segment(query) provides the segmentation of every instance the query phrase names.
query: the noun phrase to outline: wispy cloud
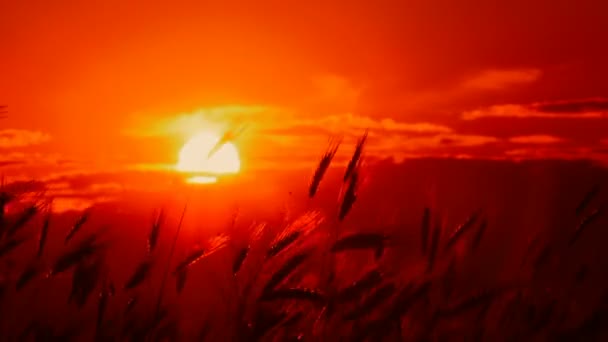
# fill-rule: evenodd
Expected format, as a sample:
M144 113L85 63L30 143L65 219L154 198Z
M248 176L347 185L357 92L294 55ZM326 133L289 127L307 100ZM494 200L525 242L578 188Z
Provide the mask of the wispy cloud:
M511 149L505 151L504 154L512 159L552 159L575 160L590 159L599 160L604 159L593 152L592 148L572 146L574 147L530 147Z
M475 97L483 93L502 91L512 88L534 83L539 80L543 72L539 69L502 69L494 68L478 71L470 74L464 77L460 80L442 87L410 92L401 96L399 101L400 107L404 110L427 110L430 108L443 108L451 104L471 97Z
M388 158L404 154L411 155L429 155L460 154L464 153L463 149L499 143L499 139L490 136L474 135L465 135L452 133L410 137L395 133L369 136L365 149L365 156L373 158ZM287 160L299 162L305 161L310 165L316 162L328 143L327 136L308 136L306 137L289 137L267 144L272 147L265 150L263 154L257 155L260 159L268 161L283 161ZM335 158L338 164L342 161L346 162L353 151L356 142L353 136L341 146ZM280 167L280 163L273 163Z
M508 104L496 105L485 108L468 111L462 114L462 119L467 120L473 120L488 117L519 118L543 118L588 119L608 118L608 99L588 99L586 100L577 100L553 102L542 102L525 105L519 104Z
M0 157L0 166L4 172L14 173L20 170L31 169L43 169L47 172L52 169L61 167L62 168L71 166L73 162L59 154L55 153L26 152L10 151L12 152L3 153Z
M64 197L60 198L55 198L53 202L53 211L56 213L62 213L74 211L82 211L104 201L104 199L100 198L94 200L82 198L67 198Z
M203 130L212 131L220 134L234 124L249 124L248 129L236 142L245 164L254 169L264 165L272 165L278 168L315 163L326 147L330 137L343 137L343 142L336 156L336 164L346 161L352 152L356 140L365 130L369 130L369 137L365 152L369 158L400 158L416 156L450 157L463 156L486 158L536 158L542 155L584 158L583 151L577 148L577 139L547 130L535 135L530 129L519 135L516 126L511 134L499 134L485 133L483 129L461 131L447 125L438 119L421 121L362 115L351 112L327 115L308 115L289 109L261 105L257 106L226 106L201 108L193 112L163 118L139 117L128 132L139 137L177 136L184 138ZM543 118L562 117L573 118L602 117L604 106L608 106L602 99L497 105L463 114L463 120L472 120L483 117L513 117L520 118L539 117ZM505 72L491 71L471 80L493 79L505 86L524 81L531 82L541 74L534 70L517 70ZM349 83L340 79L326 80L327 96L332 97L332 93L348 93ZM549 149L550 145L571 149L567 154ZM356 92L351 89L353 98Z
M604 98L592 98L588 99L584 99L548 102L543 102L532 104L530 107L542 112L553 113L589 113L587 112L596 113L608 113L608 99Z
M261 130L266 133L273 134L309 135L312 134L353 134L357 135L361 134L364 130L369 129L372 135L377 134L397 133L404 134L429 134L448 133L453 132L451 128L444 125L427 122L410 122L400 121L390 118L375 118L348 113L346 114L325 116L320 118L315 118L305 119L294 117L285 117L281 120L270 122Z
M0 130L0 148L5 148L5 149L25 147L34 145L38 145L46 142L50 140L50 135L42 132L18 129L6 129L4 130Z
M452 135L442 135L434 137L432 141L437 142L442 146L453 146L464 147L479 146L498 142L500 140L495 137L480 135L450 134Z
M223 107L202 108L191 113L187 113L158 118L142 116L134 117L131 121L130 128L124 131L128 135L142 137L173 136L190 136L201 131L211 131L220 134L225 130L236 124L245 124L250 128L265 134L285 134L296 135L319 134L359 134L367 128L371 131L426 134L439 133L451 133L452 129L444 125L427 122L412 122L400 121L390 118L378 118L358 115L350 113L321 116L304 116L300 113L294 113L283 109L266 106L227 106Z
M524 84L532 83L538 80L543 73L537 69L519 69L503 70L495 69L493 70L486 70L464 81L461 85L461 88L475 90L501 90L507 88Z
M221 132L235 124L244 123L256 125L258 121L264 122L273 120L281 117L282 109L273 107L252 105L253 106L235 105L220 106L204 108L200 108L192 112L175 114L171 113L161 117L146 115L134 115L129 120L128 127L122 132L129 136L144 137L152 137L175 136L187 137L204 130L208 131Z
M27 163L27 158L26 158L24 153L16 152L12 152L8 153L5 153L0 156L0 167L4 168L9 167L20 166Z
M33 179L25 176L15 176L6 178L6 190L10 192L19 193L44 193L46 197L53 199L53 211L60 212L74 210L80 210L98 203L114 201L119 200L125 193L125 191L130 189L123 180L128 174L123 172L105 173L90 171L64 171L53 174L50 174L46 177L37 177ZM130 175L136 177L136 175Z
M528 135L526 136L515 136L508 139L509 143L522 144L553 144L565 141L562 138L550 135Z

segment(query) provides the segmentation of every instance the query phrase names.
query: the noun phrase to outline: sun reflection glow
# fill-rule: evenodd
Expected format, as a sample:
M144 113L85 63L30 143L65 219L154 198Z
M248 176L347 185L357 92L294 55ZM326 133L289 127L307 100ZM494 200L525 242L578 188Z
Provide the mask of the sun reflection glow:
M199 176L195 176L187 179L187 183L194 184L212 184L217 182L217 177Z

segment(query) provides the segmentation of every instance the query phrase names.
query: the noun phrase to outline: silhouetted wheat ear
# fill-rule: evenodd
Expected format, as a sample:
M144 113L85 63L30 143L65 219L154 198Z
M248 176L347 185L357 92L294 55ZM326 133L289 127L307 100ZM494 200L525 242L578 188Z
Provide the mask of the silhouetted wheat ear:
M184 269L179 270L175 276L176 278L176 290L179 295L183 290L185 286L187 278L188 273L188 269L184 267Z
M431 220L430 213L430 208L426 207L424 210L421 223L421 251L423 256L427 254L429 234L430 232L430 222L431 224L430 218Z
M148 235L148 252L150 253L154 252L155 248L156 248L160 232L160 229L162 224L164 220L164 210L161 209L159 212L152 225L150 231Z
M234 261L233 260L232 271L233 275L237 274L241 268L250 250L250 246L246 246L242 248L241 248L236 255Z
M343 237L339 238L331 247L330 252L339 252L356 249L369 249L374 250L383 249L387 240L390 239L386 235L379 233L356 233Z
M355 202L357 197L356 192L357 191L359 174L358 167L353 172L349 179L348 185L344 196L341 203L338 215L338 220L342 222L351 210Z
M297 254L288 259L283 265L283 266L276 271L267 282L263 289L263 293L268 293L275 289L277 285L278 285L292 273L296 269L308 259L310 255L310 251L305 251Z
M35 262L30 262L18 278L15 287L17 292L22 289L33 280L37 276L41 274L42 268Z
M25 227L28 222L30 222L39 211L38 204L31 204L25 209L22 214L18 216L16 221L9 228L7 233L8 237L12 237L14 235L23 228Z
M388 283L378 288L373 292L357 307L353 311L349 312L342 317L346 320L352 320L357 319L364 316L368 314L377 307L381 304L389 299L393 295L396 290L396 286L392 283Z
M367 128L362 137L358 141L354 152L347 166L343 179L344 182L347 182L354 173L355 170L359 164L360 160L363 150L368 134Z
M2 257L11 252L26 241L26 238L22 238L12 237L7 240L0 242L0 257Z
M369 291L381 283L383 279L382 275L378 269L373 269L365 274L359 279L343 289L338 292L337 297L338 301L349 301L356 300L366 292Z
M66 244L74 237L76 233L78 233L83 226L89 219L90 211L86 209L77 220L68 233L65 238L65 242Z
M421 300L430 291L431 287L431 281L426 281L419 285L417 287L411 283L402 289L400 291L393 302L393 306L389 311L389 317L394 318L392 319L400 318L408 312L415 302Z
M301 233L299 230L296 230L283 237L271 245L267 252L266 257L270 258L275 256L292 244L300 237Z
M175 267L174 274L186 269L202 259L205 254L205 249L201 247L198 247L185 257L182 261L178 262L177 266Z
M51 217L52 213L49 211L46 216L43 222L43 224L41 228L36 256L39 260L41 258L44 251L44 247L45 247L49 229L50 227Z
M590 213L586 216L582 218L573 235L570 241L570 245L572 245L579 240L583 232L594 222L598 219L603 212L603 208L597 208Z
M465 222L459 225L449 237L445 246L446 251L454 245L463 235L466 231L470 230L477 221L480 215L479 210L469 216Z
M461 314L464 311L472 309L478 307L491 304L497 297L505 292L505 289L485 289L470 296L464 298L454 304L451 305L440 310L440 314L443 316L452 316Z
M109 297L113 296L110 285L105 279L99 294L97 309L96 330L96 335L99 336L102 332L102 327L106 313L109 299Z
M278 326L288 317L287 313L282 311L280 312L259 312L255 316L255 320L252 325L252 330L248 335L246 340L258 340L269 332L269 331Z
M438 249L441 236L441 232L442 228L438 220L433 231L432 239L431 240L431 244L428 257L427 272L428 273L432 272L435 265L437 254Z
M125 306L124 315L128 315L133 309L136 305L138 301L138 297L136 296L131 296L133 297L129 297Z
M577 206L575 210L576 215L581 215L584 211L589 205L592 201L599 194L600 188L599 184L595 184L585 195L581 200Z
M169 273L173 256L179 235L187 209L187 205L184 205L180 218L179 222L176 229L167 260L167 264L162 277L160 288L156 303L154 316L158 318L161 314L162 296L163 298L164 291Z
M84 259L94 255L106 246L99 242L96 234L90 234L74 247L61 255L56 261L51 268L50 275L56 275L65 271L75 266Z
M329 143L326 151L319 162L319 163L314 172L310 183L308 192L309 198L313 198L316 194L320 184L334 157L340 145L341 140L335 141L332 139Z
M529 241L525 252L522 258L521 264L520 267L524 266L531 256L536 247L540 244L541 240L541 235L537 234Z
M474 236L473 240L471 244L471 248L472 250L476 250L479 246L480 245L483 238L488 225L487 220L484 219L480 224Z
M541 269L547 265L551 259L554 247L549 243L546 243L537 255L533 263L533 271L535 275L538 275Z
M102 262L101 258L95 258L91 260L83 260L79 262L74 271L72 277L72 288L67 302L75 301L78 308L82 308L86 304L87 300L94 290L101 278L101 272Z
M301 300L323 304L326 300L325 296L319 290L302 288L283 288L279 289L276 289L263 293L259 300L265 301L286 300L290 299L295 300Z
M137 287L142 283L149 277L153 264L151 259L145 259L139 263L132 274L129 278L125 284L124 288L128 290L133 289Z

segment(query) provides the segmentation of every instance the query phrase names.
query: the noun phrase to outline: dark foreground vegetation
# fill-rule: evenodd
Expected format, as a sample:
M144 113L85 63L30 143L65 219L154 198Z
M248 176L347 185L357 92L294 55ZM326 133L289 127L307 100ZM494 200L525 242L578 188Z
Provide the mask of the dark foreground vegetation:
M474 202L470 211L460 216L460 223L452 224L443 214L450 208L442 208L440 202L410 205L420 199L391 196L392 209L416 217L413 224L387 212L360 220L373 200L385 203L380 192L366 202L358 191L361 181L361 156L366 137L362 137L347 167L336 180L342 184L339 203L328 216L315 208L317 191L340 143L331 144L314 173L307 193L309 205L299 213L282 213L274 219L243 218L235 213L223 231L195 245L183 230L183 218L193 214L188 207L181 208L177 220L169 220L165 210L158 210L143 234L136 235L127 222L120 229L94 223L95 209L88 210L66 220L56 221L52 211L52 202L42 195L23 197L4 189L0 196L0 282L0 335L2 340L29 341L99 340L168 341L184 340L205 341L597 341L607 338L608 298L606 262L598 232L608 228L604 208L605 189L597 184L580 191L581 197L564 199L564 212L543 212L543 203L529 203L530 217L560 217L544 223L535 219L496 233L501 221L510 223L515 213L501 212ZM351 218L355 207L359 216ZM467 201L467 195L462 193L461 201Z

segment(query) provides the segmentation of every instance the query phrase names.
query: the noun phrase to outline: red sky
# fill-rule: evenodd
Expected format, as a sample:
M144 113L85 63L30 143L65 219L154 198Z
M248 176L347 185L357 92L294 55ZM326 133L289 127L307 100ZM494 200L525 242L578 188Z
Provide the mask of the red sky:
M427 1L304 1L198 1L157 4L116 1L93 2L57 1L51 2L3 1L0 5L0 104L8 105L8 117L1 122L0 142L5 173L22 176L43 172L76 173L94 169L121 168L144 164L172 164L187 136L203 125L223 127L240 118L251 126L237 143L246 169L315 162L331 134L344 134L348 144L366 128L371 128L367 155L381 157L451 156L489 158L589 158L606 162L608 157L608 2L599 0L563 1Z

